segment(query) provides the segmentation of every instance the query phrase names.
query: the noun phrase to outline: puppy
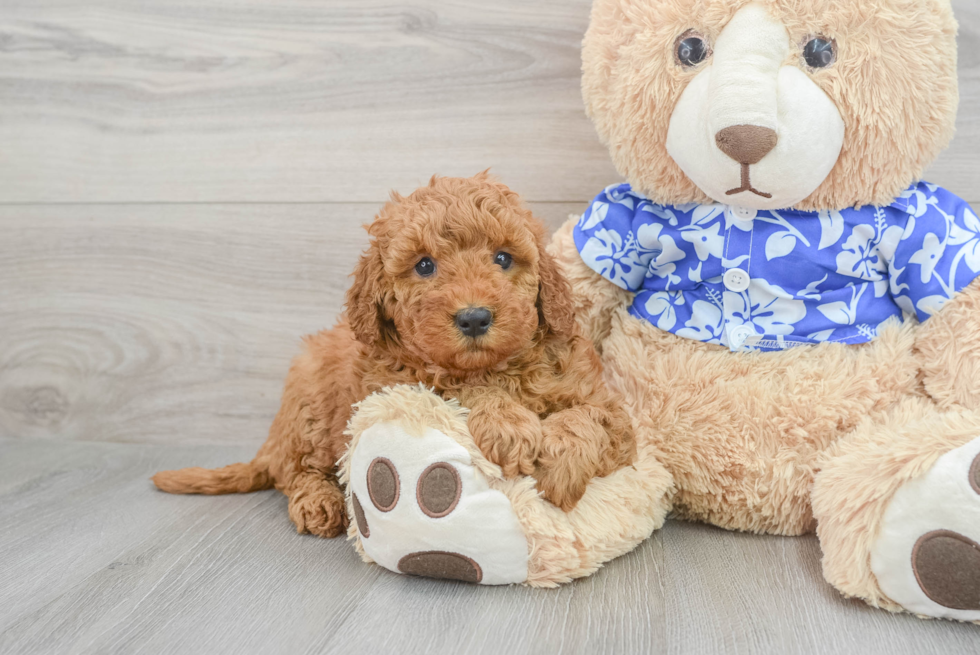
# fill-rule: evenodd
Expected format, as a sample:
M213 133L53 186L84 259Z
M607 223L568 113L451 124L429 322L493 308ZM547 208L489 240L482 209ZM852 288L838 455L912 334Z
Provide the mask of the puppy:
M591 343L577 334L568 285L544 247L544 228L522 204L517 195L484 173L469 179L437 178L405 198L395 193L368 229L372 238L368 249L356 266L343 317L335 328L306 338L306 350L293 363L270 435L253 461L213 470L197 468L160 472L152 479L159 489L173 493L223 494L277 488L289 497L289 515L299 531L333 538L346 528L344 499L334 468L346 449L345 427L354 404L374 392L396 384L423 384L470 409L468 427L479 449L508 476L533 475L543 496L566 512L576 506L591 478L602 477L632 462L635 446L630 420L620 402L603 384L601 364Z

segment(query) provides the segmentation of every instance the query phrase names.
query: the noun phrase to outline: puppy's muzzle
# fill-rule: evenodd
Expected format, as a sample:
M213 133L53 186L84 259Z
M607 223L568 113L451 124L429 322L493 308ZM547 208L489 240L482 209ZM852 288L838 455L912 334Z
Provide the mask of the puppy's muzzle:
M493 322L493 314L487 307L479 307L477 308L467 308L460 311L455 315L455 322L458 330L467 338L476 338L487 333Z

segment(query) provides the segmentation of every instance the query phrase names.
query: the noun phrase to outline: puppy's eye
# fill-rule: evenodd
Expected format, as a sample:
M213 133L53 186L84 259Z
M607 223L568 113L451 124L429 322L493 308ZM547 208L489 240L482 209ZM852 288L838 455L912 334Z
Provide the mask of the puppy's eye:
M705 38L693 31L689 31L679 36L675 43L675 55L678 62L684 67L693 68L704 62L710 54L710 48Z
M501 251L496 254L494 260L496 264L500 266L504 270L508 270L513 265L513 260L512 256L508 253Z
M834 64L837 58L836 45L834 41L820 36L809 38L803 49L803 56L807 66L813 69L819 69L826 68Z
M415 266L415 270L419 276L424 278L429 277L435 273L436 269L435 261L428 257L423 257Z

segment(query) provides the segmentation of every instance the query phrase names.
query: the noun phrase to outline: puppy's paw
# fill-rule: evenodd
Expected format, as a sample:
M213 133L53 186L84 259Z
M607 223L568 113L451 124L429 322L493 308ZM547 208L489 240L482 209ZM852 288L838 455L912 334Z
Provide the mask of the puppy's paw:
M309 533L320 537L331 538L339 536L346 531L348 521L345 510L343 493L337 487L325 483L322 487L314 489L305 489L294 494L289 499L288 512L299 533Z
M607 474L605 463L608 459L608 439L603 427L592 413L596 410L585 407L579 407L552 414L543 423L543 437L536 470L533 475L537 481L537 488L548 501L567 512L574 508L585 493L589 482L595 477Z
M537 482L536 486L544 498L565 512L572 511L584 495L588 485L589 479L577 473L566 463L557 461L538 468L533 475Z
M513 405L476 409L470 414L467 425L475 443L487 459L501 467L503 474L506 478L514 478L520 475L530 475L534 472L542 438L542 427L538 416L524 407L514 404Z

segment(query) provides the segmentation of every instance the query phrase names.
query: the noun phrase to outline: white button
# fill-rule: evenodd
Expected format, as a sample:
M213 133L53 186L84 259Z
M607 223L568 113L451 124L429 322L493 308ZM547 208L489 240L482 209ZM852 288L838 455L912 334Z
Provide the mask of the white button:
M726 288L733 292L741 292L746 290L750 285L750 279L749 274L741 269L734 268L727 271L723 277L723 281Z
M731 349L737 349L741 348L749 337L754 335L754 330L751 328L744 325L731 328L729 335L729 344Z
M756 218L758 214L757 210L753 209L736 207L732 207L731 210L733 215L740 220L750 221Z

